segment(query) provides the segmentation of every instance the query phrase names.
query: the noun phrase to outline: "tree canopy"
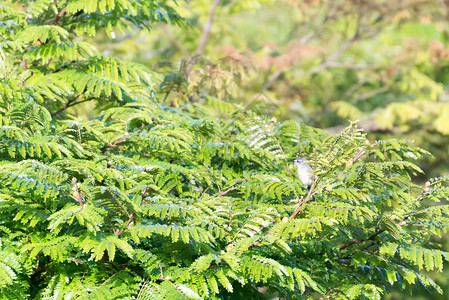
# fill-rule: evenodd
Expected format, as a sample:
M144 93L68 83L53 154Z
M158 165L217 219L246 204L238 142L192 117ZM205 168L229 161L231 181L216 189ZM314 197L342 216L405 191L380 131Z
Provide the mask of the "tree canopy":
M181 18L183 8L170 1L76 0L54 2L44 1L6 1L0 7L0 139L0 297L7 299L262 299L269 297L308 299L323 297L334 299L379 299L393 289L410 290L416 285L443 292L426 271L441 271L448 255L432 238L447 232L449 217L447 177L429 178L425 185L414 183L413 177L423 172L417 163L431 154L408 139L369 139L355 121L335 135L289 118L280 118L232 100L227 91L232 81L245 80L231 76L228 81L201 76L205 71L193 62L179 61L178 70L161 76L144 65L101 53L92 37L104 34L114 39L117 31L127 33L153 29L158 21L187 29L190 20ZM314 182L309 190L300 183L292 162L298 156L306 158L314 170ZM70 110L89 102L96 108L83 115ZM221 61L244 75L245 65L234 60ZM247 8L235 5L229 11ZM198 61L204 49L198 48Z

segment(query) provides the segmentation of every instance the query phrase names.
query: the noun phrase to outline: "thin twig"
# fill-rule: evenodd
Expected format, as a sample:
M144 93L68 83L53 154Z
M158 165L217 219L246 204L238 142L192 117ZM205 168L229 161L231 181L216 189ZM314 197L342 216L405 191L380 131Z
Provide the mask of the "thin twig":
M59 109L51 113L52 118L53 117L65 110L69 108L70 107L86 102L96 99L93 97L89 98L79 101L75 101L80 98L79 97L79 96L76 97L70 100L66 103L66 105Z
M202 193L199 198L202 199L207 191L209 190L210 186L208 186Z
M282 67L281 69L279 69L274 73L262 87L260 91L261 92L268 89L275 80L281 75L284 70ZM302 37L298 42L296 49L301 49L302 46L315 35L315 32L314 31L310 31L310 32Z
M208 19L203 28L203 31L197 48L195 54L189 63L187 67L186 73L186 77L188 77L193 68L193 66L195 63L198 57L202 55L210 35L210 33L214 19L215 12L220 0L214 0L210 8L208 16Z
M314 180L305 198L300 198L297 207L296 207L294 212L287 219L286 217L281 220L281 222L287 222L292 219L296 217L299 213L303 205L309 201L314 195L315 194L314 189L315 189L317 180ZM260 227L258 232L260 232L269 226L275 224L279 221L275 220L272 222L267 226L262 226ZM263 241L259 240L251 244L248 248L248 250L258 245ZM265 235L268 236L272 234L269 232ZM256 231L252 231L253 234L257 233Z
M282 73L285 70L281 68L282 69L278 69L275 73L273 73L267 81L262 87L260 90L260 92L267 90L273 83Z
M251 244L248 248L248 250L260 244L261 242L262 244L262 240L258 240ZM259 232L260 232L269 226L262 226L259 228ZM268 225L273 225L277 223L277 220L275 220L273 221ZM253 231L251 232L253 235L257 233L256 231ZM267 236L271 235L271 232L269 232L265 235Z
M205 45L206 45L210 35L210 33L214 19L215 12L220 0L214 0L210 8L208 16L208 19L204 26L203 32L198 45L196 52L197 55L202 55L204 51Z
M298 204L291 216L287 219L291 220L297 216L297 215L300 211L303 205L309 201L313 196L315 194L314 190L316 186L316 180L314 180L305 198L301 199Z
M333 54L329 56L319 65L313 69L312 70L311 74L313 75L318 73L327 68L346 50L351 46L360 38L361 24L361 20L362 16L358 15L357 23L355 32L353 36L347 41L340 46Z
M229 192L233 190L238 189L234 186L237 184L247 179L245 177L244 179L236 180L235 179L234 185L229 188L228 189L224 191L220 191L218 195L217 196L217 197L221 197L228 193Z
M111 148L117 147L119 145L125 142L129 135L126 131L122 136L118 138L114 141L101 148L100 150L102 153L106 151L106 149Z
M145 280L137 296L136 300L137 300L139 299L142 292L146 286L147 281L148 283L149 278Z
M354 157L350 163L348 164L350 165L354 164L357 160L361 158L365 152L365 150L362 146L356 153ZM338 178L342 177L344 173L344 170L342 170L342 171L338 176Z
M258 93L249 103L245 108L245 109L249 109L250 106L256 101L257 101L264 92L266 90L281 76L283 72L286 68L280 68L274 72L264 84L261 88ZM312 31L300 38L296 46L296 49L301 49L302 46L316 34L316 32Z
M355 244L363 243L363 242L371 240L374 240L377 236L386 231L386 229L379 229L366 239L354 240L347 243L343 244L338 247L341 250L345 249ZM414 202L421 201L424 196L430 192L430 182L426 182L425 187L423 191L414 201ZM407 224L406 222L408 218L417 213L412 213L405 215L402 220L398 222L398 226L404 226Z
M343 44L331 55L326 59L319 65L312 70L311 74L316 74L327 68L331 66L338 57L347 49L358 40L359 36L357 31L356 34L350 39Z
M124 142L125 142L126 138L128 137L128 133L125 132L125 134L113 142L109 143L108 146L109 147L116 147Z
M130 213L129 216L129 218L124 228L123 227L120 231L116 231L114 232L117 237L121 235L126 229L129 229L129 226L133 220L134 216L134 213Z
M221 197L228 193L229 192L236 189L236 188L237 187L233 186L224 191L219 192L219 195L218 193L217 197Z
M73 196L72 197L76 200L77 200L81 207L84 208L83 199L83 197L79 188L79 183L78 185L77 180L74 176L72 179L72 183L74 186Z
M170 49L171 49L171 45L166 45L166 46L143 54L142 56L142 60L147 61L145 60L149 60L160 54L161 54Z
M368 69L377 70L383 68L383 66L379 66L362 64L356 64L342 63L334 61L330 62L328 62L327 67L332 68L341 68L355 70L364 70Z

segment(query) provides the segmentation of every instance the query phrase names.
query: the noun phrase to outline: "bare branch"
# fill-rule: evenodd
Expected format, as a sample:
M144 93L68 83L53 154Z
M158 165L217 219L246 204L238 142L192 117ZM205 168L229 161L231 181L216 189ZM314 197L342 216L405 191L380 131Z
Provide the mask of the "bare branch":
M130 213L129 216L129 218L125 226L125 227L118 231L116 231L114 232L117 237L121 235L127 228L128 230L131 223L132 222L134 217L134 213Z
M208 190L209 190L210 186L208 186L202 193L199 198L202 199Z
M237 187L233 186L224 191L219 192L219 195L218 193L217 197L221 197L228 193L229 192L236 189L236 188Z
M205 46L207 43L210 33L214 19L215 12L220 0L214 0L210 8L208 16L208 19L204 26L202 35L199 42L196 52L197 55L202 55L204 51Z
M349 161L346 165L347 166L351 165L356 162L356 161L362 157L365 152L365 149L362 147L360 147L360 148L356 153L353 159ZM338 178L342 177L344 173L344 170L342 170L342 171L338 176Z
M296 216L300 211L303 205L309 201L313 196L315 192L314 191L314 190L316 186L316 180L314 180L305 198L303 199L302 197L298 204L293 213L288 219L291 220L296 217Z
M86 102L96 99L93 97L92 97L79 101L75 101L81 96L78 96L74 98L69 100L63 107L51 113L52 118L53 117L69 108L70 107Z
M235 186L231 186L231 187L224 191L220 191L218 195L217 196L217 197L221 197L223 196L229 192L233 190L237 189ZM238 184L239 183L247 179L245 178L244 179L236 180L235 180L234 184Z
M20 61L20 65L23 69L24 70L26 71L28 68L27 64L27 60L24 59Z
M118 145L124 143L122 142L126 142L125 141L128 136L128 134L126 131L125 134L113 142L109 143L108 146L109 147L117 147Z
M154 50L143 54L142 59L143 60L149 60L160 54L161 54L170 49L172 45L169 44L164 47L157 49Z
M77 200L81 207L84 208L83 199L83 197L79 188L79 183L78 185L77 180L74 176L72 179L72 184L74 185L74 189L72 197L76 200Z
M299 202L295 210L289 218L284 217L281 221L282 222L287 222L291 220L297 216L301 210L302 206L309 201L313 197L315 193L314 190L316 186L316 180L314 180L305 198L301 198L297 200L299 200ZM250 249L258 245L263 242L260 240L251 244L248 248L249 249ZM263 230L269 226L262 226L259 228L259 232ZM269 224L269 225L273 225L277 223L279 221L275 220L274 221ZM256 231L252 231L253 235L254 234L258 233ZM265 235L268 236L272 234L269 232ZM231 243L228 247L233 245Z
M141 295L143 291L146 287L147 281L148 283L149 278L147 278L142 285L140 289L136 299L138 299L136 300L140 299L140 295Z
M347 41L343 44L331 55L326 59L319 65L312 70L311 74L316 74L327 68L331 66L340 55L359 39L359 35L358 31L357 31L352 38Z
M60 12L56 14L54 20L52 24L54 25L58 25L61 17L65 14L67 7L66 5Z
M171 277L169 276L163 277L162 275L158 277L157 280L162 281L167 281L171 280Z
M215 12L220 0L214 0L210 8L208 16L208 19L203 28L203 31L197 48L193 57L190 61L187 68L186 73L186 77L188 77L193 68L193 66L195 63L198 57L202 55L210 35L210 33L214 19Z
M116 147L121 144L125 142L129 135L126 131L125 133L114 141L105 146L100 149L101 152L105 152L107 148L112 148Z

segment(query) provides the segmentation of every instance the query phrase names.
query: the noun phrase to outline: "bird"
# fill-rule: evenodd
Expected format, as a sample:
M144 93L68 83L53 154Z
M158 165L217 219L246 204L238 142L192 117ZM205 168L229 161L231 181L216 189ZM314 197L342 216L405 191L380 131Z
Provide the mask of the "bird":
M307 188L307 190L310 188L313 182L313 178L314 174L312 169L308 163L307 165L306 159L300 157L296 159L295 158L294 162L297 167L297 174L300 180Z

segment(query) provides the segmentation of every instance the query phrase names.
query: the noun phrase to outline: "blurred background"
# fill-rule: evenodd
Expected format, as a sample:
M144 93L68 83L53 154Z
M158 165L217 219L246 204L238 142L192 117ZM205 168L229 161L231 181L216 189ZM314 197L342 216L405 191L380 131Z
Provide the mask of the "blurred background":
M433 154L420 164L426 174L415 180L424 183L428 178L449 175L449 0L242 0L196 0L176 2L188 26L179 27L166 25L150 24L150 30L132 34L126 30L108 35L97 35L92 41L105 53L142 63L154 72L154 89L160 100L174 107L188 101L201 101L205 97L216 97L240 104L259 113L268 115L280 121L291 119L324 129L331 133L339 132L352 120L359 120L359 126L367 132L370 140L395 138L409 140ZM444 295L434 294L424 290L413 290L413 297L403 292L392 291L385 299L449 299L449 264L443 274L429 274L444 290ZM447 234L434 240L442 241L444 251L449 251L449 239ZM89 111L88 102L78 110Z

